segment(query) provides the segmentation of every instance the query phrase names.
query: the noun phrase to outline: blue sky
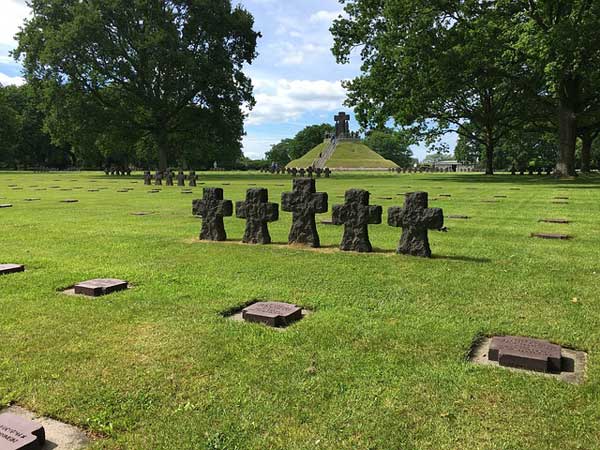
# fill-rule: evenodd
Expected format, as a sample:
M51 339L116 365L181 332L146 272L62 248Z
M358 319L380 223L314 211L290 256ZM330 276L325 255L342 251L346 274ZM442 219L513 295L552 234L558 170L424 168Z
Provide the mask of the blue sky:
M359 74L360 61L356 59L347 65L337 65L330 50L333 43L329 30L332 22L343 10L337 0L238 0L241 4L253 14L256 22L255 27L263 36L258 45L259 56L246 70L254 84L257 104L246 120L246 135L244 139L244 153L251 158L260 158L274 144L285 138L291 137L307 125L325 122L333 123L333 115L343 109L352 115L352 111L343 105L346 96L340 81L352 78ZM28 12L25 0L2 0L2 13L0 17L0 84L21 84L20 67L7 55L15 45L13 37ZM423 160L426 153L424 148L420 146L412 149L416 156ZM445 140L453 147L455 136L448 136ZM356 131L359 127L353 119L350 127Z

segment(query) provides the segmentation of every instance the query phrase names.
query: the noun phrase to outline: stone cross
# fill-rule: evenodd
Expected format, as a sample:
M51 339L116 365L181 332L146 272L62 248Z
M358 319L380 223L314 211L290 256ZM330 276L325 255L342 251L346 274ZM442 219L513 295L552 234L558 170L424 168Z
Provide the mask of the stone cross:
M193 201L193 214L197 216L201 216L203 220L200 235L200 240L223 241L227 239L223 221L223 217L233 216L233 203L229 200L223 200L223 188L203 188L203 199L198 199Z
M331 171L328 167L324 169L324 172L325 178L329 178L331 173Z
M166 185L169 186L173 186L173 173L171 170L167 170L166 177Z
M297 167L296 169L295 167L291 169L291 173L293 177L296 177L298 173Z
M311 166L309 166L306 170L307 176L311 178L312 178L314 170L315 169Z
M336 137L343 137L349 133L349 121L350 117L344 112L340 112L338 115L334 116L335 122L335 129Z
M145 171L144 174L144 185L151 185L152 179L152 177L150 171Z
M442 209L438 208L428 208L428 194L425 192L415 192L406 194L405 202L403 208L397 207L391 207L388 211L388 225L395 227L402 227L403 231L399 245L397 249L397 253L425 257L431 257L431 251L428 239L428 229L441 229L443 226L444 218Z
M271 238L268 229L268 222L277 221L279 217L279 212L277 203L268 203L268 190L263 188L256 188L252 189L248 189L246 195L246 201L242 202L236 202L236 217L246 219L246 228L242 242L246 243L261 244L270 244Z
M186 179L184 172L180 170L177 176L177 180L178 186L185 186L185 177Z
M345 192L345 205L336 205L333 207L332 220L334 225L344 225L344 233L340 248L341 250L346 251L371 252L372 248L368 235L368 224L380 224L382 217L382 207L369 205L369 192L361 189L351 189Z
M304 168L300 168L298 172L298 173L300 177L304 177L305 175L305 170Z
M189 186L192 187L196 187L197 185L197 181L198 177L195 172L196 171L190 171L188 178L189 180Z
M160 171L156 171L155 178L155 185L162 185L162 177L163 177L161 172Z
M315 220L315 214L327 212L328 208L328 197L327 193L316 193L315 179L303 178L298 178L293 180L293 191L282 193L282 199L281 203L282 211L293 212L292 225L288 239L289 244L295 243L308 245L315 248L320 247L320 241Z

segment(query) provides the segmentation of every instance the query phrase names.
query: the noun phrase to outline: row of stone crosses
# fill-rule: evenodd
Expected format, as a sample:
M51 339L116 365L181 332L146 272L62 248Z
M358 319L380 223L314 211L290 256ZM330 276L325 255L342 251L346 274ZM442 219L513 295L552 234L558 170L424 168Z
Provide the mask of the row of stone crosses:
M424 192L406 193L404 207L389 207L388 212L388 225L404 229L397 249L397 253L431 258L431 251L428 239L428 229L442 230L444 219L442 208L428 208L428 194ZM312 247L320 247L320 241L316 225L315 214L328 212L328 193L316 192L315 180L310 178L296 178L293 182L293 191L282 193L281 202L282 210L293 214L292 224L288 239L288 244L300 244ZM370 252L373 250L368 234L368 224L382 224L382 206L369 205L369 192L361 189L351 189L345 192L345 204L333 206L332 221L333 225L344 225L344 232L340 248L344 251ZM271 240L267 223L279 220L279 204L268 202L268 190L263 188L247 189L246 200L236 202L236 217L247 221L242 242L252 244L269 244ZM203 218L199 240L225 241L227 237L222 218L233 215L233 202L225 199L221 188L204 188L202 199L193 200L193 215Z
M312 178L314 174L319 179L322 175L326 178L330 178L332 171L328 168L315 168L311 166L304 168L288 168L272 167L268 169L261 169L260 172L262 173L281 174L287 174L296 177L298 176L303 177L307 176Z
M186 178L189 182L189 187L196 187L198 178L196 172L191 170L187 176L180 170L177 175L172 170L168 170L164 172L160 171L156 171L155 175L153 176L150 171L144 171L144 185L152 185L153 179L155 185L162 185L165 179L165 185L170 186L174 185L175 178L177 182L177 186L185 186Z

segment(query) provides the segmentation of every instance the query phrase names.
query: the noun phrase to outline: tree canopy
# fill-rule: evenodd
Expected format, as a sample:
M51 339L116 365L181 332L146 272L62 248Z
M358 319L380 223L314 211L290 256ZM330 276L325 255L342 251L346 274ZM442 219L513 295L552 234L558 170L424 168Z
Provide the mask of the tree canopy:
M344 0L346 16L335 21L332 30L335 41L333 51L339 63L346 63L357 48L362 60L361 75L345 84L349 92L348 104L354 108L362 127L381 127L391 119L398 125L413 127L426 142L430 143L452 130L482 150L481 160L486 163L486 173L493 174L497 146L511 137L513 130L527 126L539 134L551 127L559 137L560 150L556 170L559 175L574 175L574 154L576 135L587 136L600 127L598 102L600 89L600 35L596 32L600 17L600 3L583 0L560 2L538 0L464 1L458 2L414 0Z
M157 159L162 170L172 163L205 156L216 159L235 160L241 155L241 139L243 132L244 107L251 108L254 104L251 81L241 69L256 58L256 43L260 34L254 30L254 18L240 6L234 8L228 0L31 0L32 14L18 35L19 44L14 55L22 59L26 78L39 92L48 130L56 142L72 144L79 152L96 146L105 154L115 153L147 152L150 159Z

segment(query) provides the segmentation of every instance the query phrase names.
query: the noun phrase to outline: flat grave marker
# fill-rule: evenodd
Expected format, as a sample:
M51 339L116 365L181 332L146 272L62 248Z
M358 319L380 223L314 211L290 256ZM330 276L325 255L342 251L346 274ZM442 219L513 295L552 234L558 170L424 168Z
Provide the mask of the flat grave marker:
M47 450L82 450L89 447L91 442L87 435L82 431L74 426L45 417L41 417L23 408L14 405L0 411L0 449L4 450L7 448L13 450L30 450L34 449ZM12 441L15 436L15 432L24 439L32 434L37 439L24 447L20 445L16 447L9 446L5 448L3 438L10 435ZM7 421L4 417L13 416Z
M61 203L77 203L80 201L76 199L63 199L65 200L60 200Z
M2 413L0 416L0 450L28 450L41 449L45 442L45 432L44 427L40 424L11 413Z
M16 264L0 264L0 275L5 275L14 273L23 272L25 271L25 267L24 265Z
M467 220L471 218L470 216L462 215L447 215L446 218L451 219L458 219Z
M123 280L115 279L93 279L76 284L73 289L73 293L77 295L82 295L96 297L107 295L116 292L128 289L128 282Z
M39 201L42 199L38 198L25 198L24 201L26 202L30 202Z
M526 337L510 336L496 336L492 338L489 346L488 355L489 360L496 361L502 366L520 368L540 372L561 372L561 347L544 340Z
M0 209L9 208L13 207L13 205L11 204L0 204Z
M273 327L284 327L302 318L302 308L295 305L281 302L257 302L247 307L242 310L242 317L244 321L248 322L261 323Z

